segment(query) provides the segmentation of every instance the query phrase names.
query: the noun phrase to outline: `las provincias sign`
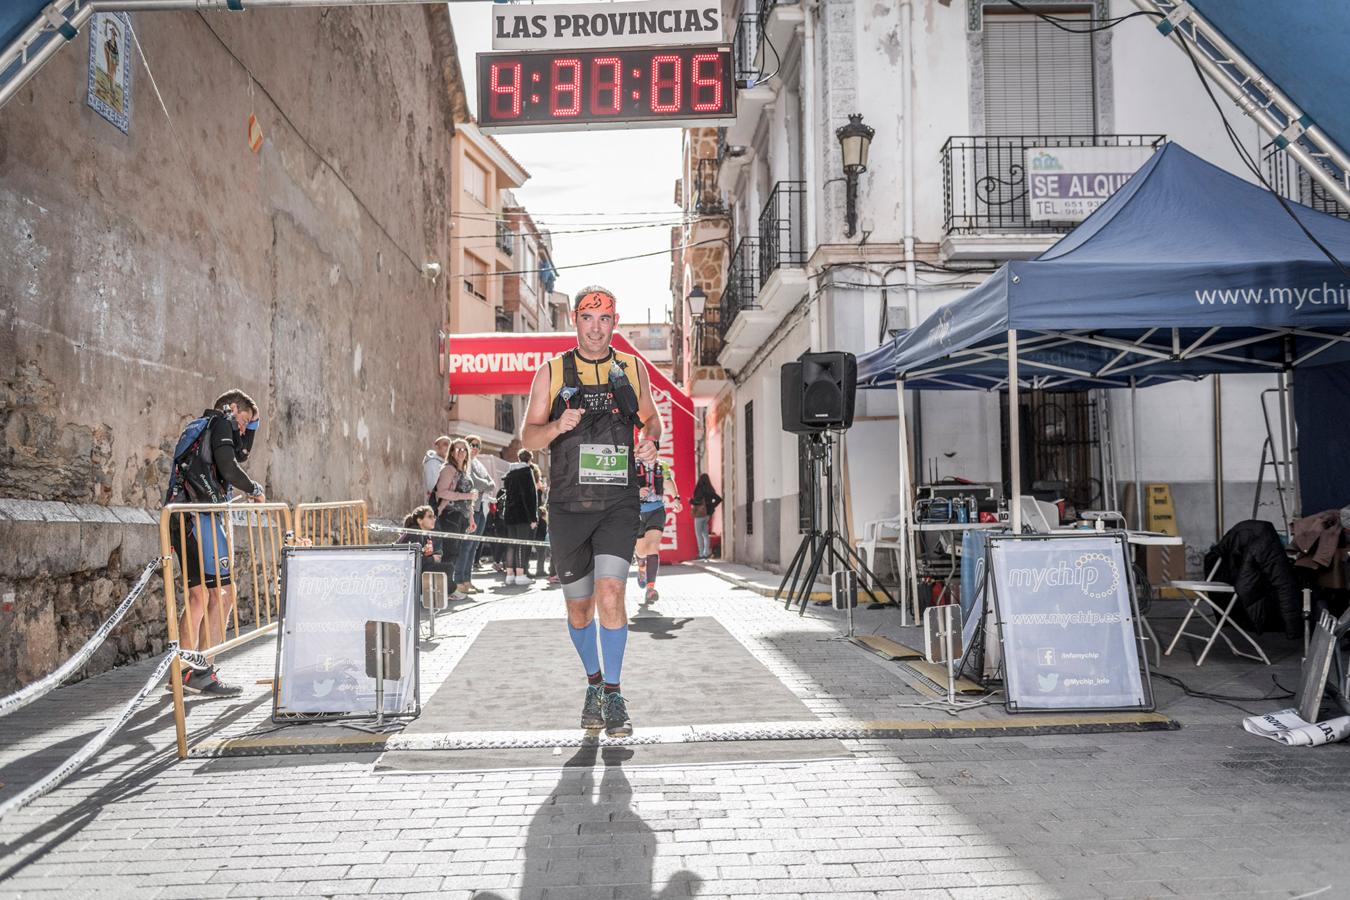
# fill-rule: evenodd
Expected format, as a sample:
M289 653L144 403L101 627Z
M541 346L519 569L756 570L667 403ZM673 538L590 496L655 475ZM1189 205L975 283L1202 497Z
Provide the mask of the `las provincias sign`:
M671 46L720 43L724 37L720 3L686 0L650 0L646 2L627 2L576 4L493 4L492 45L494 50L528 51Z

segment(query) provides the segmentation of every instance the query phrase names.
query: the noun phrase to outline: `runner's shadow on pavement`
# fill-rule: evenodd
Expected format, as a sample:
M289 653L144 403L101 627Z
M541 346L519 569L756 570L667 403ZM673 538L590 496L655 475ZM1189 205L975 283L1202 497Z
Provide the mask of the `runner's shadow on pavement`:
M693 617L677 618L666 617L656 613L647 613L648 606L642 605L637 615L629 623L629 631L649 634L654 640L672 640L680 637L675 632L680 631Z
M622 764L633 757L632 749L591 744L581 748L565 763L557 785L535 814L527 832L520 900L543 900L553 892L575 894L591 891L597 896L617 891L618 896L643 900L672 900L697 896L704 879L685 869L674 874L659 892L655 888L653 871L657 840L655 831L632 809L633 790ZM597 760L603 760L604 769L597 794L594 769ZM502 900L501 896L491 892L476 892L474 900Z

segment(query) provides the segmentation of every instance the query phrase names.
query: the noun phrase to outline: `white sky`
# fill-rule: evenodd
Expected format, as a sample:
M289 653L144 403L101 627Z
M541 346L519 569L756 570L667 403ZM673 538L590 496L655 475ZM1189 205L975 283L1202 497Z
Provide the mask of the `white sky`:
M664 321L670 306L670 223L682 214L674 201L674 181L680 176L681 130L664 128L510 134L500 132L493 135L532 176L515 194L540 226L553 230L554 262L561 270L556 288L571 294L588 284L602 284L616 293L621 322ZM491 51L491 3L449 3L469 104L477 112L476 53ZM570 234L560 232L615 223L662 222L661 226ZM655 252L660 255L569 270L573 264ZM655 212L669 215L634 215ZM607 215L574 215L599 212Z

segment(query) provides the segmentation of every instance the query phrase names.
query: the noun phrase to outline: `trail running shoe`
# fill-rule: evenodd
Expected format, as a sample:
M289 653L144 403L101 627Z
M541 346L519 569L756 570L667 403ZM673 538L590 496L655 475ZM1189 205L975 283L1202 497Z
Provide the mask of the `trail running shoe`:
M607 736L613 738L622 738L631 736L633 732L632 725L627 712L625 699L619 691L604 693L603 702L605 731Z
M641 588L646 586L646 566L645 561L639 561L637 564L637 585Z
M645 600L648 604L653 603L659 598L659 594L655 587L653 586L647 588L645 595Z
M606 724L604 714L602 710L603 694L603 685L588 685L581 717L581 724L584 729L600 729Z
M225 698L239 696L242 692L242 688L219 680L216 669L212 668L203 672L192 670L183 675L183 688L185 692L191 693L213 698Z

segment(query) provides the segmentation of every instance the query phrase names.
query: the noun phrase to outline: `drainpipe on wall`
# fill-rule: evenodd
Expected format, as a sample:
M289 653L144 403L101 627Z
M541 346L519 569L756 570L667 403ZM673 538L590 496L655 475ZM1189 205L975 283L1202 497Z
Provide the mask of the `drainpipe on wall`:
M802 85L804 126L802 132L804 145L801 149L804 181L808 187L805 193L803 248L805 259L810 260L818 243L817 226L818 205L817 200L816 131L818 127L816 113L816 57L814 20L818 3L806 2L802 42ZM825 349L826 328L821 316L822 293L810 300L809 336L811 350ZM814 273L808 270L807 285L811 285Z
M902 205L903 249L906 285L907 328L914 328L919 320L917 297L917 275L915 263L915 227L913 127L913 13L912 0L901 0L899 7L901 38L901 103ZM916 484L922 474L923 436L922 432L921 391L913 393L914 471Z
M902 191L903 247L906 277L908 327L913 328L918 321L915 256L915 228L913 128L913 13L912 0L902 0L899 7L900 17L902 61L901 70L901 106L902 128L901 142L902 164Z

